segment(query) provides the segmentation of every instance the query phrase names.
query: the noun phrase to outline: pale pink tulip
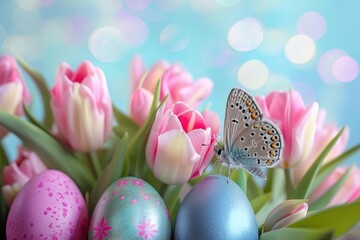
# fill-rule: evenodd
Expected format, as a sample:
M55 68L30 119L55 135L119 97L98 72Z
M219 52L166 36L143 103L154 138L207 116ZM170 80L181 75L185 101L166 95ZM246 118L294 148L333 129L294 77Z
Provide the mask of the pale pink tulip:
M303 177L312 164L321 152L338 132L341 130L333 124L325 123L326 112L324 110L320 109L317 121L317 125L312 149L310 154L308 158L306 158L293 168L293 172L295 183L298 183ZM345 129L341 136L324 160L324 164L330 161L342 153L345 149L346 145L348 141L350 132L348 128Z
M313 103L311 106L307 107L304 104L300 94L294 90L289 92L273 92L265 97L257 97L256 99L264 113L265 117L277 123L283 135L284 143L284 148L282 166L286 168L295 166L305 159L309 157L311 153L315 138L316 128L316 124L319 108L317 103Z
M26 86L20 71L14 58L7 56L0 56L0 110L19 116L23 114L23 104L29 105L31 99L30 94ZM6 135L7 130L0 126L0 139Z
M206 121L200 112L191 108L183 102L177 102L172 107L165 111L164 106L158 111L150 133L146 148L146 155L148 163L157 178L163 182L169 184L181 184L186 183L189 179L198 177L202 174L214 155L213 149L213 145L217 137L220 123L219 117L213 113L206 113L207 116L212 116L211 121L209 117Z
M348 175L343 184L335 195L331 200L327 206L332 206L350 202L354 201L360 197L360 169L354 165L350 171L349 175ZM346 171L347 171L348 167L337 167L320 185L316 187L310 195L310 203L315 201L326 192L335 184L337 183Z
M211 80L207 78L200 78L195 81L190 73L185 70L184 67L179 64L170 64L165 61L160 61L154 64L150 70L146 72L142 59L138 56L134 58L131 67L131 73L132 91L142 88L146 89L149 93L153 94L158 81L161 80L160 93L160 102L167 96L166 109L170 108L174 103L180 101L185 103L191 107L196 107L207 97L208 97L212 89L213 84ZM144 123L137 119L132 114L132 118L137 122ZM147 111L144 115L148 115ZM153 99L149 97L148 100ZM133 106L132 102L130 105Z
M292 200L287 200L281 203L272 210L268 215L265 221L264 226L264 233L269 231L274 230L285 227L307 216L308 205L305 200L301 199L290 199Z
M86 61L80 65L76 71L72 71L68 65L64 63L60 65L56 77L55 85L51 91L52 98L51 103L56 125L60 139L65 140L68 145L73 149L79 151L86 152L98 149L104 142L110 134L112 127L112 104L108 90L105 76L101 69L92 65L90 62Z
M28 181L34 176L46 170L48 168L44 164L35 153L28 150L24 148L20 148L18 158L13 162L9 165L4 167L3 172L3 184L2 189L4 198L6 203L10 206L17 194Z
M147 118L150 111L154 96L147 89L143 88L137 88L132 94L130 101L131 106L130 107L130 114L135 123L139 125L143 124Z

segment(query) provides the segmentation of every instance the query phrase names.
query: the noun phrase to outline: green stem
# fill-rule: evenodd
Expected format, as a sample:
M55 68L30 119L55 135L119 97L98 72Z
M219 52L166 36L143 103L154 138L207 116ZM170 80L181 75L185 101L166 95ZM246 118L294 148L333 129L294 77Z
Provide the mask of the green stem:
M2 176L2 171L3 167L9 164L8 157L5 149L1 141L0 143L0 176Z
M95 152L91 152L89 153L89 157L92 167L93 167L96 178L97 178L100 176L102 169L101 171L101 167L99 161L99 160Z
M294 190L294 186L293 179L291 172L289 168L285 168L284 170L286 182L286 190L287 198L289 198Z

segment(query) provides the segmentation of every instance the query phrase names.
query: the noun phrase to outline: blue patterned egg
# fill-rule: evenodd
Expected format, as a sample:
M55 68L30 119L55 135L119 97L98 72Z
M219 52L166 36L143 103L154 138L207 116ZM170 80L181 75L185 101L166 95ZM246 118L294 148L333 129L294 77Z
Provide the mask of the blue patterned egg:
M133 177L125 177L116 181L108 187L102 195L97 204L93 213L90 223L88 239L100 240L117 239L159 239L163 240L170 239L171 233L171 226L169 214L165 204L158 192L148 183L141 179Z
M176 218L174 233L174 240L183 240L194 239L199 240L224 239L228 240L237 239L245 239L247 240L258 239L258 229L254 213L250 203L240 187L229 178L222 176L208 176L193 187L191 191L186 196L181 205Z

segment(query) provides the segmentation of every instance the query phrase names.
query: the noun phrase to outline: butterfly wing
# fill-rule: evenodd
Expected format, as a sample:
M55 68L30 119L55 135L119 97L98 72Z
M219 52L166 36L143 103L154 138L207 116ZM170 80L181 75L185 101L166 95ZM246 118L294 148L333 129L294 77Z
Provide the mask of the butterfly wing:
M261 109L252 97L244 91L240 89L232 89L228 98L225 117L224 136L224 148L228 155L228 164L233 167L240 165L254 175L262 178L266 178L264 174L259 167L270 167L275 165L281 157L282 145L283 142L280 130L271 122L267 120L262 120L263 115Z
M257 119L261 119L262 115L260 110L257 105L254 105L254 109L251 107L251 114L249 114L249 106L253 101L251 97L243 90L234 88L231 91L228 97L225 116L224 135L224 149L228 152L232 150L235 145L238 139L242 134L251 119L255 123Z

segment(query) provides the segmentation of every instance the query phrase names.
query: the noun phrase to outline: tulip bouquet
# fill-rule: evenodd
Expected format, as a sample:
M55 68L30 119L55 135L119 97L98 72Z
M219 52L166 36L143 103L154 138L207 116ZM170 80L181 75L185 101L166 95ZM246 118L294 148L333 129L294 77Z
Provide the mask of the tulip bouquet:
M207 108L201 111L196 108L210 95L213 83L209 78L194 79L182 65L161 61L146 70L140 57L133 58L130 70L131 92L129 102L130 109L128 115L116 107L109 94L106 77L103 71L88 61L83 62L74 70L64 62L58 66L53 87L49 88L43 76L24 61L3 55L0 59L0 140L11 132L24 143L18 149L19 155L16 160L8 159L4 146L0 143L1 203L1 238L15 238L90 239L133 239L169 239L171 235L175 239L185 239L177 232L188 232L192 239L201 239L201 235L191 235L190 225L184 224L184 208L206 206L205 215L197 214L203 218L193 224L196 228L196 234L203 232L226 239L238 228L249 234L248 230L237 226L245 222L255 226L255 235L244 235L251 239L324 239L358 234L355 227L360 219L360 169L356 166L342 166L343 161L360 150L360 145L345 149L350 130L346 127L340 128L325 122L325 111L315 103L306 107L298 91L274 92L265 97L255 97L265 116L277 124L283 134L284 142L282 161L278 167L267 170L268 181L264 182L253 177L242 169L232 170L230 175L216 164L213 149L219 138L221 126L219 115ZM21 69L25 72L38 88L42 101L43 117L34 116L30 107L31 95L26 86ZM227 211L235 212L230 191L241 192L243 204L236 207L250 210L240 211L239 218L232 219L236 224L227 222ZM227 181L215 186L222 178L209 179L210 172L229 177ZM222 229L219 236L211 226L213 222ZM41 221L42 229L32 230ZM213 189L219 189L212 195L206 195ZM59 219L66 225L57 224ZM24 216L15 215L20 211ZM21 232L16 226L22 226ZM195 190L202 193L196 195Z

